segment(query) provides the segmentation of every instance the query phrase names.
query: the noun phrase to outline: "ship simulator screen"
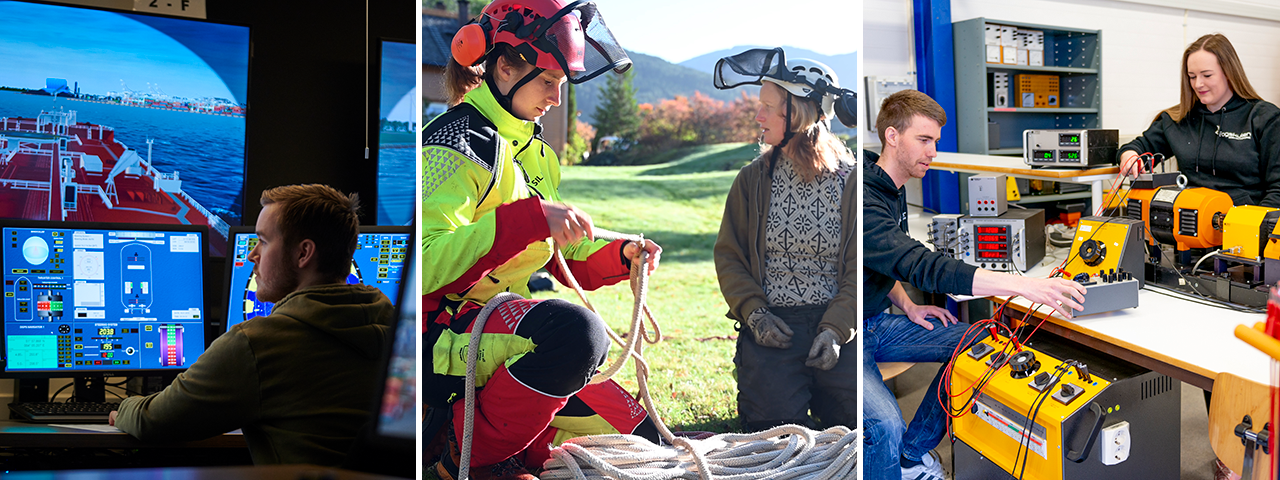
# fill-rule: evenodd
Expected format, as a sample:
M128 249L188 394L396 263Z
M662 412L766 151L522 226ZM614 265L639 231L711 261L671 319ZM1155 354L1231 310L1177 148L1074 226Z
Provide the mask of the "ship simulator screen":
M156 227L152 225L82 225L39 221L40 225L4 226L0 230L3 240L4 322L3 355L4 375L39 374L46 376L74 376L90 373L171 370L185 370L204 350L203 264L206 257L206 230L202 227Z
M410 234L408 227L363 227L358 237L350 272L346 280L348 284L361 283L379 288L395 303L406 264L406 256ZM270 314L274 304L257 299L257 284L254 272L254 263L249 260L249 254L257 244L256 233L245 227L232 229L227 260L229 285L228 290L226 332L235 325L253 318Z
M378 225L407 225L413 220L415 212L416 139L418 103L419 99L416 84L416 79L419 67L416 61L417 49L415 43L384 40L381 44L381 70L379 118L377 221Z
M416 348L419 328L416 316L418 303L418 266L409 258L407 267L409 271L402 286L398 300L399 317L392 349L385 373L385 383L381 398L375 432L381 437L412 443L419 428L416 407L418 403L416 393Z
M0 135L0 204L0 218L60 221L209 225L211 254L223 256L229 226L242 224L245 159L245 134L250 36L248 27L74 7L0 0Z

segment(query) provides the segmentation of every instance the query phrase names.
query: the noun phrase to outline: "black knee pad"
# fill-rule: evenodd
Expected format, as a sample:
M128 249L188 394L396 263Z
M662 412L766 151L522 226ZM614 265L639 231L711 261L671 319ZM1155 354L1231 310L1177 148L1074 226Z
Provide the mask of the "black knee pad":
M586 308L560 299L552 299L541 303L529 312L517 331L517 335L528 326L533 330L528 337L541 348L556 350L562 362L567 365L582 365L593 370L603 364L610 346L610 340L606 331L607 327L597 315Z

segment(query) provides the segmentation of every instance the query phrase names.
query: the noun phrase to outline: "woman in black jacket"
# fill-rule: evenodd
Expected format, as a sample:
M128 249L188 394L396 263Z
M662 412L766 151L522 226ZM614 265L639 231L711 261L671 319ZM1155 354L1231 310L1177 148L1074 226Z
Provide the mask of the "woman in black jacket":
M1121 175L1135 175L1154 166L1139 159L1141 153L1157 153L1178 158L1178 168L1192 186L1207 187L1227 193L1236 205L1258 205L1280 208L1280 128L1280 110L1274 104L1262 100L1249 82L1234 48L1225 36L1217 33L1201 37L1185 49L1182 62L1183 78L1180 103L1161 112L1144 134L1120 148Z

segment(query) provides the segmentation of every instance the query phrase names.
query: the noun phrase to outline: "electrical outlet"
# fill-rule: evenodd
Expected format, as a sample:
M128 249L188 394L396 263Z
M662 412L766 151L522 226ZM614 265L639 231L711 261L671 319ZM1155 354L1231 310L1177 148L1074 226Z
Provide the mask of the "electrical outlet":
M1126 420L1104 428L1100 433L1100 440L1101 462L1105 465L1116 465L1128 459L1130 453L1131 443L1131 437L1129 429L1129 424Z

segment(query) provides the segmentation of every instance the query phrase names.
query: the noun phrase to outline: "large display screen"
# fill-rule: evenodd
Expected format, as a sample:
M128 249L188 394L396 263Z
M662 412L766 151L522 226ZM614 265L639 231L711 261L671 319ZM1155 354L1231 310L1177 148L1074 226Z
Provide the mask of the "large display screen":
M364 227L358 236L356 248L347 280L348 284L361 283L379 288L394 302L398 297L399 289L406 264L406 257L410 233L407 227ZM254 272L254 263L249 260L249 254L257 244L257 234L245 227L232 229L227 262L230 270L227 276L229 280L226 327L228 331L235 325L253 318L270 314L274 304L257 298L257 282Z
M250 36L248 27L81 8L0 0L0 143L0 218L62 221L152 223L208 225L213 233L210 244L213 254L222 255L229 226L242 224L245 163L245 134Z
M64 376L98 372L185 369L204 351L203 265L206 255L206 228L183 226L76 224L41 222L37 225L7 226L1 228L4 293L3 374L48 374Z
M381 225L408 225L413 219L415 212L416 139L418 103L416 81L418 68L416 61L417 49L414 43L383 41L381 53L381 82L379 116L378 176L377 223Z
M384 388L380 403L376 432L380 436L412 442L419 427L415 408L418 403L416 393L416 348L419 331L418 322L416 317L419 291L417 286L418 272L417 264L410 257L408 266L409 270L399 296L399 318L392 352L388 361Z

